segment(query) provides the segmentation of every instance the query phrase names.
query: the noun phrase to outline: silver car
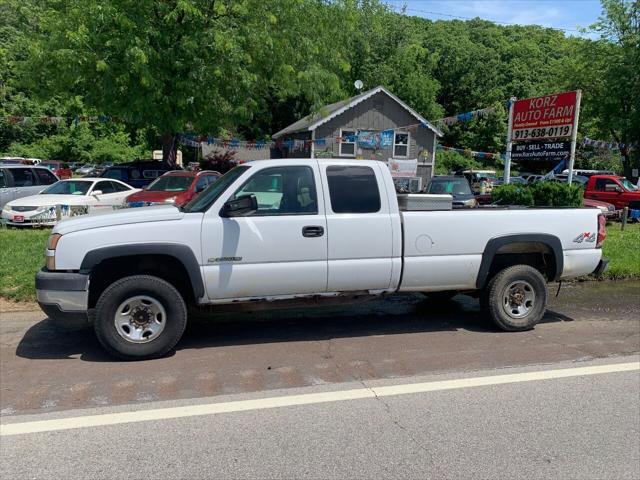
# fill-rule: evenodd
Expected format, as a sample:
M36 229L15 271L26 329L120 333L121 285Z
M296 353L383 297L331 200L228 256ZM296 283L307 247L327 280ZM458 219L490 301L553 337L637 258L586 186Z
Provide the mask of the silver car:
M47 186L59 181L57 176L47 168L28 165L4 165L0 164L0 210L7 202L24 197L37 194Z

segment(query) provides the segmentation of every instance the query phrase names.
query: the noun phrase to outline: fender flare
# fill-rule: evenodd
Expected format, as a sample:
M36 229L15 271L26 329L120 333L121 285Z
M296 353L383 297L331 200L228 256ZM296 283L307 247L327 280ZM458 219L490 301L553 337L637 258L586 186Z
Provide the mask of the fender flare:
M564 256L561 242L558 237L548 234L516 234L512 235L507 235L493 238L489 240L482 255L482 259L476 282L476 288L481 289L485 287L493 260L499 249L504 246L513 243L521 243L532 242L544 244L550 248L554 254L556 269L552 276L552 281L557 281L560 277L564 268Z
M142 255L168 255L173 257L179 261L185 268L191 282L194 294L196 299L204 297L205 289L199 264L194 253L188 246L179 244L167 243L155 243L151 244L141 244L121 245L98 248L87 252L81 264L80 273L89 273L98 264L104 260L113 258Z

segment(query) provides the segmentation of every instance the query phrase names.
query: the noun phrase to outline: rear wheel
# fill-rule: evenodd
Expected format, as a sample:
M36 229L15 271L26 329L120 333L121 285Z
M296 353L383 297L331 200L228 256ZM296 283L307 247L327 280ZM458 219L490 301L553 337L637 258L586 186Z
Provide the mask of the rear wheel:
M170 351L180 339L186 326L187 318L187 308L181 295L171 284L157 277L146 275L137 275L123 278L110 285L101 295L96 305L94 326L98 339L106 350L113 355L125 359L142 359L159 357Z
M494 275L481 296L481 305L484 311L488 313L497 326L506 331L523 331L531 329L540 321L546 311L547 295L546 281L539 271L528 265L516 265L505 269Z

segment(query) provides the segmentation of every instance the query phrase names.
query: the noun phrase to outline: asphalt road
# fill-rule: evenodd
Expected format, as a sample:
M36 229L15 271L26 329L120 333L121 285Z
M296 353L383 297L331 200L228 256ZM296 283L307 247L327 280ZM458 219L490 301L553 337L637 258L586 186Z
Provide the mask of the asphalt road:
M445 304L437 304L420 295L408 295L351 306L216 315L212 321L193 321L175 352L164 359L141 362L117 362L104 354L91 332L60 333L38 312L4 312L0 324L0 421L3 425L59 416L84 416L86 412L145 411L151 408L335 390L483 375L499 375L510 371L551 369L592 364L628 362L627 356L640 353L640 281L566 285L559 298L552 298L547 316L532 332L501 333L482 317L476 301L462 295ZM177 418L1 437L2 478L109 478L298 477L321 478L360 477L639 478L640 412L637 371L592 376L376 398L186 418Z
M160 479L187 478L373 478L636 479L640 477L640 362L638 356L583 362L562 362L549 367L527 367L429 376L274 391L267 397L255 394L215 397L213 406L204 402L178 401L132 407L104 408L8 418L3 426L0 448L2 478L128 478ZM37 421L63 418L48 431L24 433ZM570 369L568 377L533 380L526 375L553 374L560 368ZM186 412L234 405L228 412L182 416ZM355 393L372 393L361 398L339 399L340 395ZM614 370L587 375L581 371L605 367ZM98 419L102 424L88 426L81 423ZM481 378L483 386L463 384ZM149 411L157 418L140 422ZM289 405L273 406L284 399Z

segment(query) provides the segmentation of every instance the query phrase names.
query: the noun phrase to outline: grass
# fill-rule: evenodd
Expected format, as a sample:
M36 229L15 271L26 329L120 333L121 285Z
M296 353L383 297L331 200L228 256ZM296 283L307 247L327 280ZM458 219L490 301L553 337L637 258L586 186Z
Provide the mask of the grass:
M35 274L44 264L44 253L47 239L50 233L50 229L11 229L1 228L0 233L0 297L16 301L36 301L34 280Z
M44 265L44 250L50 229L0 229L0 298L16 301L36 301L34 279L35 273ZM627 225L625 230L621 231L619 222L607 226L607 237L603 250L603 255L610 260L609 267L603 276L608 279L640 278L640 224Z
M609 266L608 270L604 273L604 278L614 279L631 278L640 278L640 224L627 224L624 231L621 230L620 223L614 223L607 226L607 236L603 248L603 256L610 260Z

